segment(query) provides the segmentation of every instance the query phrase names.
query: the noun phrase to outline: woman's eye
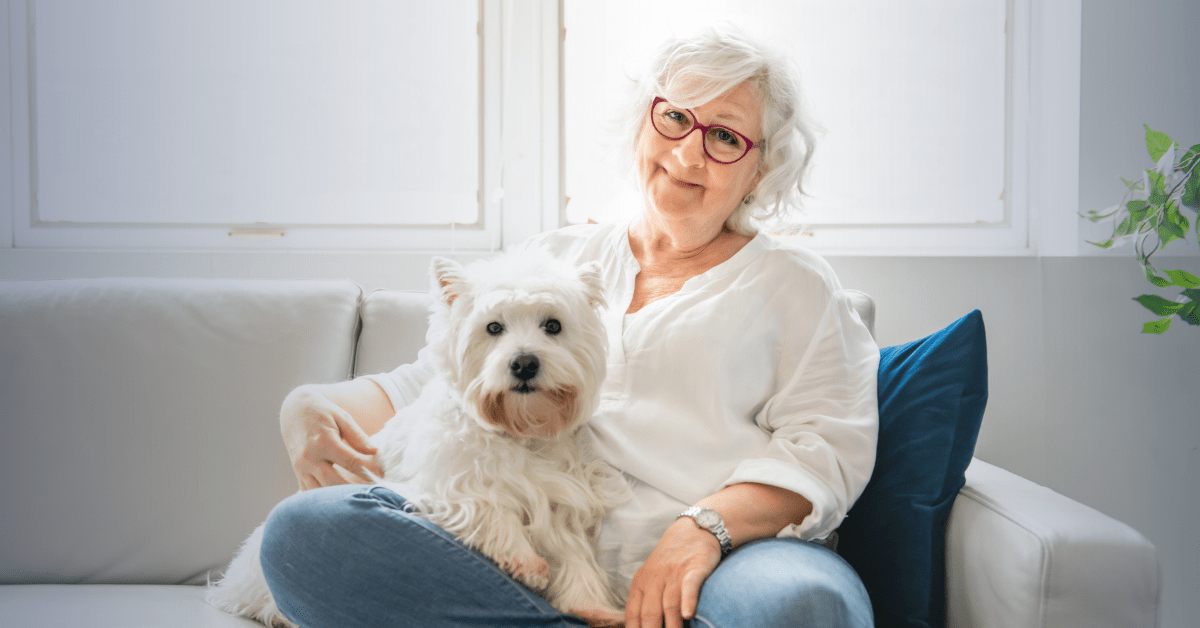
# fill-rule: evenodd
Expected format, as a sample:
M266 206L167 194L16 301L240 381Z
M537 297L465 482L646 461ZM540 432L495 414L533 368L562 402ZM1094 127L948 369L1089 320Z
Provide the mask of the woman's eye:
M487 325L486 330L490 335L495 336L501 334L504 330L504 326L498 322L492 322Z
M544 323L543 327L548 335L558 335L562 330L561 323L555 319L549 319Z
M687 124L689 121L686 115L678 111L672 110L666 112L667 117L674 122L681 124Z
M719 141L736 147L739 143L739 139L738 136L725 129L715 129L714 132L715 138Z

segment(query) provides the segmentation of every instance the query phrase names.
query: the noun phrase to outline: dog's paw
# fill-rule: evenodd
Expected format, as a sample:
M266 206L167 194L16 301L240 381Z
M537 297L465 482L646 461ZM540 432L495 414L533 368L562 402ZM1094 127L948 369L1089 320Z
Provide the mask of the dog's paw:
M625 622L625 616L623 612L611 607L603 606L601 607L579 608L569 609L569 613L585 620L589 626L598 627L606 627L623 626Z
M535 554L531 554L526 556L501 558L498 563L506 572L532 590L537 591L543 591L549 584L549 566L545 559Z

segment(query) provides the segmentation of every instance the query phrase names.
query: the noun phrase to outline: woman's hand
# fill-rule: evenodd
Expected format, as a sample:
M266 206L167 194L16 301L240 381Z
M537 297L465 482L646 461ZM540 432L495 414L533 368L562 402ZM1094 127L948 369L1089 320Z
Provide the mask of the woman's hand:
M298 387L285 400L281 408L280 421L284 442L301 490L333 485L350 483L352 477L371 482L364 469L380 477L384 474L374 458L376 451L369 443L368 436L349 413L342 407L330 400L321 387L312 385ZM339 472L334 465L350 473L349 477Z
M669 527L647 560L634 576L625 612L626 628L659 628L665 624L666 628L682 628L682 619L690 619L694 616L701 586L716 567L721 558L720 543L712 533L698 527L690 517L680 517Z

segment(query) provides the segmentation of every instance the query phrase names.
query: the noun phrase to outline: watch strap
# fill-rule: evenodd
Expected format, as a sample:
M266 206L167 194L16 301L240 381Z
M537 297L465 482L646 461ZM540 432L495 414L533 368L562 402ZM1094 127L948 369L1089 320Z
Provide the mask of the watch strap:
M678 516L691 518L696 522L697 526L710 532L716 537L720 544L721 554L722 558L732 551L732 540L719 513L715 510L694 506L687 509ZM708 525L701 525L699 517L702 513L711 513L709 518L714 518L715 522Z

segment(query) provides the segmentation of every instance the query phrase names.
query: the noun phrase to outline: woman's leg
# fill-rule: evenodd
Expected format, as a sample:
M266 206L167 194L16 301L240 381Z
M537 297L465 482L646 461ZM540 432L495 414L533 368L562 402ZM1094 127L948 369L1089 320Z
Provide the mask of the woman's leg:
M489 559L462 544L439 528L405 511L405 499L385 488L359 485L320 488L301 492L280 503L268 517L260 556L264 573L277 605L288 618L305 628L385 626L449 627L454 626L576 626L587 625L559 611L507 575Z
M793 538L760 540L740 547L724 559L702 587L693 628L781 628L787 626L834 628L873 628L872 607L867 593L857 574L840 556L823 546Z

